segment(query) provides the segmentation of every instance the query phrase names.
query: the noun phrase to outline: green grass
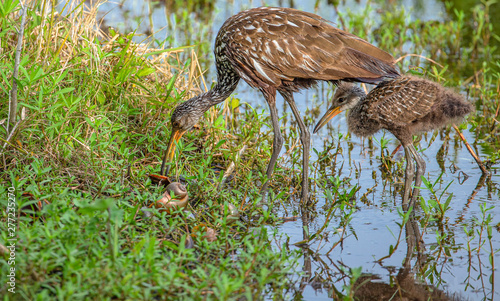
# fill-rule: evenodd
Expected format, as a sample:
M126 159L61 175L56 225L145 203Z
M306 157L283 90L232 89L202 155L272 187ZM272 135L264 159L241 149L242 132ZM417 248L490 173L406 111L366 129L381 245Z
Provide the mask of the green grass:
M279 300L294 284L292 278L299 254L284 246L270 247L274 236L273 226L280 223L276 208L293 202L299 189L301 159L296 130L285 135L287 154L276 168L271 184L276 193L264 207L259 191L272 144L271 131L262 129L268 123L267 112L257 110L237 98L230 98L223 105L208 110L198 130L189 131L179 143L173 170L187 178L190 203L187 211L170 216L151 208L154 217L147 219L140 209L149 206L160 197L164 190L151 183L147 174L158 173L161 158L168 142L170 113L177 104L204 90L199 78L208 64L209 44L188 40L183 48L167 48L167 44L175 42L172 37L147 44L134 42L135 33L123 34L112 29L106 32L99 30L95 20L96 6L86 13L76 2L69 2L61 15L54 10L41 13L48 1L36 1L28 12L18 80L19 120L24 109L25 117L10 140L4 127L0 127L1 156L0 161L0 204L8 207L8 189L15 188L16 210L16 294L7 293L8 253L1 262L0 293L5 300L152 299L251 299L265 295ZM468 118L477 139L474 143L488 150L486 159L493 165L500 159L500 135L495 135L498 128L500 73L499 54L490 41L496 38L487 22L489 10L472 7L473 20L465 20L462 11L455 11L455 18L439 23L408 19L403 9L388 10L380 13L383 27L368 20L374 8L369 5L362 14L346 13L342 15L348 30L365 38L398 57L407 55L404 44L412 42L410 53L425 54L440 64L435 64L418 56L407 56L401 64L403 71L419 65L419 72L448 86L459 86L467 92L477 111ZM359 188L349 180L330 177L344 168L340 141L351 137L339 133L337 145L328 144L322 152L315 150L321 159L311 164L320 186L335 190L324 210L329 218L318 232L311 234L310 240L322 241L322 232L334 218L345 231L356 209L352 205ZM0 98L7 99L13 84L12 78L20 19L18 2L5 1L0 4ZM426 203L426 218L440 221L449 202L433 192L437 200ZM245 144L247 148L225 189L219 189L225 171ZM0 218L0 244L8 245L8 212L2 211ZM243 216L241 221L228 225L226 217L228 203L235 205ZM184 11L176 17L187 33L192 32L190 16ZM360 271L352 270L351 284L339 296L350 296ZM217 231L217 239L212 243L202 237L207 226ZM402 165L393 164L390 173L402 176ZM389 152L385 138L380 144L382 157ZM8 116L8 106L1 105L0 117ZM39 212L34 206L39 201L49 203ZM184 247L188 239L194 239L194 248ZM190 3L209 11L211 5ZM491 228L481 224L482 231L490 234ZM475 235L473 229L466 229L470 238ZM463 31L471 33L462 38Z

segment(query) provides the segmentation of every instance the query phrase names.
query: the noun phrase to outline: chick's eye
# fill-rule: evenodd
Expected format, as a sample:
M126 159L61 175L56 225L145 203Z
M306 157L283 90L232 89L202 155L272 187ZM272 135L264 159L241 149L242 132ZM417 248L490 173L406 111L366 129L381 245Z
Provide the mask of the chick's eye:
M347 98L341 97L340 98L339 97L337 101L340 103L343 103L346 99Z

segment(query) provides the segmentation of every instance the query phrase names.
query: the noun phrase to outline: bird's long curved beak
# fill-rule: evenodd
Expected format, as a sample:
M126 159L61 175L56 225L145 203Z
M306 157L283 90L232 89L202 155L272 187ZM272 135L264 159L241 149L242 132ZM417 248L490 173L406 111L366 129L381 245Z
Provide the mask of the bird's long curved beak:
M339 107L333 107L335 108L330 108L324 115L321 119L316 125L314 129L313 133L315 133L327 123L331 119L335 116L342 112L341 108Z
M166 170L165 172L165 167L168 160L169 163L173 161L174 156L176 148L176 144L185 132L181 130L177 129L172 129L172 131L168 145L168 147L163 159L161 170L161 175L167 175L169 171L170 167L169 165Z

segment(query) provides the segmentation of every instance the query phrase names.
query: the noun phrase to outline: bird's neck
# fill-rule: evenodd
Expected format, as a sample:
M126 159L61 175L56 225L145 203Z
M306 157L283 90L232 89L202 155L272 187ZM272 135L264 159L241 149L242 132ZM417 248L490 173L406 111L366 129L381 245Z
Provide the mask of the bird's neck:
M203 112L208 110L211 107L218 104L223 101L230 96L230 95L236 88L240 78L233 70L229 68L221 69L218 63L217 70L218 72L217 77L218 81L212 89L198 97L200 98L196 101L201 105Z
M206 98L210 101L209 105L212 106L218 104L223 101L230 96L237 86L239 79L240 78L232 78L231 80L225 81L220 81L219 77L219 82L209 91L207 93Z
M367 111L365 107L366 103L366 96L362 96L358 104L351 109L348 114L348 125L349 131L356 135L360 137L367 137L372 135L380 129L380 124L372 119L367 113Z

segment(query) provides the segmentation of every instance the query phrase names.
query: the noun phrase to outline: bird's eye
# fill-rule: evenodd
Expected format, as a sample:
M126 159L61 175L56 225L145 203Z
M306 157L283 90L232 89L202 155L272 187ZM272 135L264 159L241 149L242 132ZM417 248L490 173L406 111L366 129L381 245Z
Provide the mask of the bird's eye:
M345 97L341 97L336 100L340 103L342 103L347 99Z

